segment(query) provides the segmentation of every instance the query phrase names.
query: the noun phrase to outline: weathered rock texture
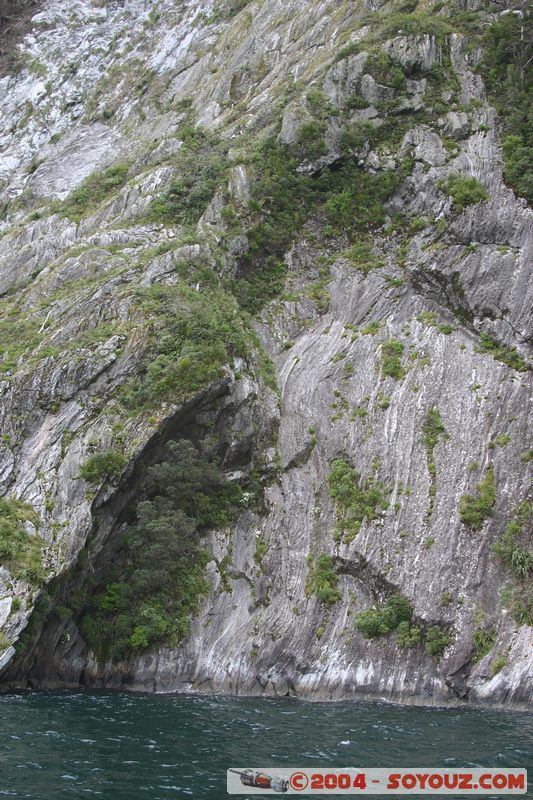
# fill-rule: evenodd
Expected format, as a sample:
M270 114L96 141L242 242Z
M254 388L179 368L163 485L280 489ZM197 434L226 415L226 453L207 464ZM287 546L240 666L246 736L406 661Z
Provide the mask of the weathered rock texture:
M158 456L165 439L199 430L210 419L228 441L227 471L261 468L266 489L262 511L244 510L234 528L209 534L211 588L186 640L123 665L97 664L72 621L63 623L52 613L23 654L6 647L0 656L4 686L108 686L154 691L191 690L330 698L377 696L413 703L480 702L526 706L533 700L533 628L517 624L500 597L511 576L490 550L529 488L528 464L521 456L529 448L531 372L515 370L478 349L480 332L528 357L531 340L531 211L502 181L498 124L462 36L393 36L381 46L411 77L394 114L414 114L400 145L358 151L362 170L394 169L409 154L415 167L385 208L426 222L406 239L381 229L373 234L374 252L383 265L364 274L340 254L343 244L324 236L324 220L312 218L289 250L286 294L266 307L256 325L263 346L274 362L281 397L266 388L254 365L227 365L226 376L185 403L168 403L122 420L115 400L118 389L137 373L146 348L146 326L133 299L135 288L173 282L178 261L204 259L216 270L223 195L214 197L190 244L180 228L147 222L142 213L172 180L177 127L185 118L179 102L190 97L195 121L231 141L233 165L227 190L236 205L248 203L250 177L242 143L266 130L292 144L311 115L304 94L314 84L338 110L356 93L367 101L351 117L381 125L396 89L379 84L365 69L365 26L379 4L306 0L249 2L234 16L219 14L210 0L97 2L45 0L21 46L22 71L0 78L0 189L7 211L0 225L0 286L6 318L33 325L37 340L0 381L0 491L30 503L40 516L48 580L58 586L86 546L96 563L135 494L137 475ZM388 506L348 544L335 542L336 510L326 482L333 460L349 460L364 478L375 473L391 489ZM439 624L449 631L449 645L438 662L421 646L400 650L393 635L366 641L353 625L356 613L398 592L408 596L421 630ZM124 161L131 165L127 184L78 223L55 212L51 202L64 199L90 173ZM0 629L13 645L26 625L40 592L0 568ZM92 491L77 475L89 453L116 446L118 422L127 463L122 475ZM491 464L494 470L497 503L480 531L469 530L459 519L460 496L473 491ZM341 599L328 608L305 590L309 557L323 553L333 556ZM447 96L448 111L417 123L416 110L433 104L426 92L428 72L445 61L456 79ZM452 172L476 177L489 198L458 212L438 184ZM436 470L434 499L422 429L429 410L437 406L448 436L439 440L433 454ZM326 153L301 169L316 169L340 158L338 123L334 114L327 120ZM384 375L382 345L390 338L403 343L403 378ZM473 663L473 632L481 626L494 633L489 653ZM248 245L246 238L236 237L221 258L229 272ZM361 51L336 62L340 48L360 40ZM332 254L330 282L320 284L319 266ZM254 557L258 537L268 545L260 564ZM224 582L216 564L230 556ZM277 429L278 455L270 444Z

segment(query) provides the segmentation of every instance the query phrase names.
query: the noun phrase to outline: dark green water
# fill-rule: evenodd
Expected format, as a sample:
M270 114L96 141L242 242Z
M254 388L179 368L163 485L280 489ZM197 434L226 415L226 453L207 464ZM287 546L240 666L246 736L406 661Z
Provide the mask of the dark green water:
M314 704L283 700L148 696L107 693L30 693L0 696L0 796L38 800L96 797L106 800L164 800L175 797L223 800L226 796L226 769L231 766L324 766L409 767L430 766L533 767L533 715L473 710L446 710L406 708L382 704Z

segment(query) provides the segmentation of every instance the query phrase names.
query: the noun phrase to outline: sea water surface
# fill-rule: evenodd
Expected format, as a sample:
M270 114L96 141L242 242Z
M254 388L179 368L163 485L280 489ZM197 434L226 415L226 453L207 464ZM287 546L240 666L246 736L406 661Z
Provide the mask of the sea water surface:
M488 767L533 767L533 715L488 710L413 708L380 703L306 703L295 700L243 699L220 697L137 695L103 692L47 692L0 695L0 796L38 800L97 797L106 800L166 800L172 798L223 800L226 795L226 769L233 766L400 767L449 766Z

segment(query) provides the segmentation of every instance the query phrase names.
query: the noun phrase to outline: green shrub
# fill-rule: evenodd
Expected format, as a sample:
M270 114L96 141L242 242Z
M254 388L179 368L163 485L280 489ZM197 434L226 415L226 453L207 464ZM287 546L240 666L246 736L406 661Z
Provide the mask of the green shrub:
M205 568L211 556L199 546L200 535L208 529L226 527L239 511L242 491L238 485L228 482L214 457L204 457L190 441L168 442L163 462L148 468L146 476L147 498L137 504L134 520L122 536L122 547L110 562L82 617L81 630L88 644L100 660L123 660L140 650L162 643L176 643L188 634L191 619L208 587Z
M510 443L511 439L511 436L507 434L499 434L493 439L489 445L489 448L493 449L497 447L503 447Z
M403 621L398 626L396 632L396 639L398 647L402 649L407 648L414 648L421 642L421 632L419 628L415 626L411 626L408 621Z
M78 221L96 210L98 206L124 186L128 178L128 165L118 164L102 172L89 175L58 207L58 211L72 219Z
M375 141L378 135L376 127L369 122L359 121L346 126L343 130L341 136L341 147L344 153L357 152L368 144L371 146Z
M364 637L368 639L383 635L386 635L399 628L400 624L404 622L409 625L412 615L412 608L407 598L402 595L392 595L383 606L371 608L361 612L357 615L355 623L357 629L361 631ZM401 629L404 636L405 627Z
M425 637L426 645L426 651L437 660L439 661L450 641L448 633L439 625L435 625L428 630Z
M428 470L430 475L430 504L427 515L431 515L434 505L434 500L436 493L436 465L434 459L434 450L440 439L446 441L449 437L443 424L439 409L433 406L427 413L423 426L423 440L427 455Z
M226 180L228 171L227 146L214 134L186 121L176 133L182 143L174 161L177 177L167 191L152 201L147 215L149 220L171 224L189 225L197 223L217 190Z
M375 480L371 475L364 480L359 474L348 462L340 459L334 461L328 477L329 491L330 495L334 500L339 518L336 533L348 545L358 533L365 519L370 521L376 519L380 511L388 506L387 497L390 491L383 482Z
M339 50L336 56L335 60L340 61L360 52L361 50L361 44L358 42L354 42L345 46Z
M3 632L0 632L0 653L9 648L11 645L10 641L7 639Z
M343 251L342 255L350 261L355 267L359 271L366 275L372 270L383 266L383 261L376 256L373 251L373 243L369 240L363 240L356 241L348 250Z
M24 527L24 523L31 522L37 529L39 525L39 518L30 505L18 499L1 497L0 502L0 563L6 566L15 579L23 579L36 586L44 583L45 575L42 563L42 540L37 536L32 536L27 533Z
M521 505L514 509L513 518L507 525L502 535L493 545L492 549L494 554L498 556L510 570L513 578L512 585L510 590L509 605L514 618L520 624L528 624L533 625L533 583L531 579L533 572L533 552L528 534L533 512L533 505L528 501L524 501Z
M262 562L268 551L268 544L265 539L261 537L257 537L254 555L254 561L260 566Z
M476 495L466 494L461 497L460 504L460 513L461 521L468 527L476 531L481 530L486 519L492 516L495 503L495 495L494 472L493 468L489 467L485 477L476 487L477 491Z
M179 280L174 286L153 285L150 289L138 292L138 301L152 329L148 352L144 358L142 368L137 377L123 387L122 402L130 409L157 406L162 400L178 402L196 393L222 375L222 368L236 357L245 357L249 352L252 336L234 297L220 288L207 288L200 292Z
M413 163L410 159L404 159L397 170L390 170L373 174L352 168L344 171L343 187L336 191L333 185L325 204L326 213L332 225L344 230L350 235L382 225L385 219L384 204L412 171Z
M445 193L448 197L452 197L455 206L458 211L461 211L468 206L488 199L488 196L479 181L473 177L468 177L457 174L452 174L444 181L439 182L439 186Z
M398 380L404 377L405 371L402 365L401 359L404 349L404 345L398 340L392 339L383 343L381 347L381 357L383 374Z
M79 477L84 479L95 485L105 479L117 477L122 471L127 461L124 455L114 450L110 450L105 452L93 454L87 460L81 467Z
M471 662L476 663L486 656L494 647L496 640L496 633L494 627L486 628L482 627L478 627L474 630L473 637L473 641L474 649Z
M423 441L428 452L431 456L440 439L445 440L449 438L445 428L438 408L434 406L427 413L423 426Z
M337 588L338 578L335 571L332 557L326 554L321 554L314 561L311 555L307 558L308 571L305 590L306 596L315 595L320 603L327 605L333 605L341 599L341 594Z
M476 352L490 354L494 359L498 360L512 368L518 371L523 372L527 371L528 367L524 359L515 348L501 345L489 335L482 332L480 335L480 344L475 349Z
M327 148L324 140L325 126L322 122L312 121L302 125L299 130L298 135L299 154L302 159L309 160L314 160L319 158L327 153Z
M365 72L367 72L375 79L377 83L386 85L394 88L398 90L404 89L406 81L405 76L400 66L392 60L390 56L382 50L370 55L365 64Z
M484 29L483 42L483 57L479 68L482 74L491 100L498 110L505 135L503 139L504 174L511 187L520 195L526 198L531 205L533 201L533 128L530 117L530 110L533 106L533 77L531 44L533 40L532 27L533 15L526 13L499 15L493 23Z

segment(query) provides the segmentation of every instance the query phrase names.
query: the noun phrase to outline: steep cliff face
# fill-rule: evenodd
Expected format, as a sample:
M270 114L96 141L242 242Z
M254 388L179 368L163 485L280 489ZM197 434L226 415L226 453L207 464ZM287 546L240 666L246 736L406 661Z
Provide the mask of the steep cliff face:
M500 124L478 69L483 57L478 29L498 18L477 4L307 2L75 2L46 0L19 48L19 72L0 78L1 152L0 293L2 346L0 488L6 499L0 507L0 686L110 686L155 691L194 690L336 698L369 695L422 703L475 701L528 706L533 684L533 622L530 482L531 446L531 210L503 180ZM186 632L144 639L142 618L126 658L97 653L84 625L109 582L127 582L129 557L121 558L123 534L149 490L148 469L161 461L168 441L191 440L201 455L209 454L242 493L222 527L199 528L207 578ZM96 623L117 625L109 599Z

